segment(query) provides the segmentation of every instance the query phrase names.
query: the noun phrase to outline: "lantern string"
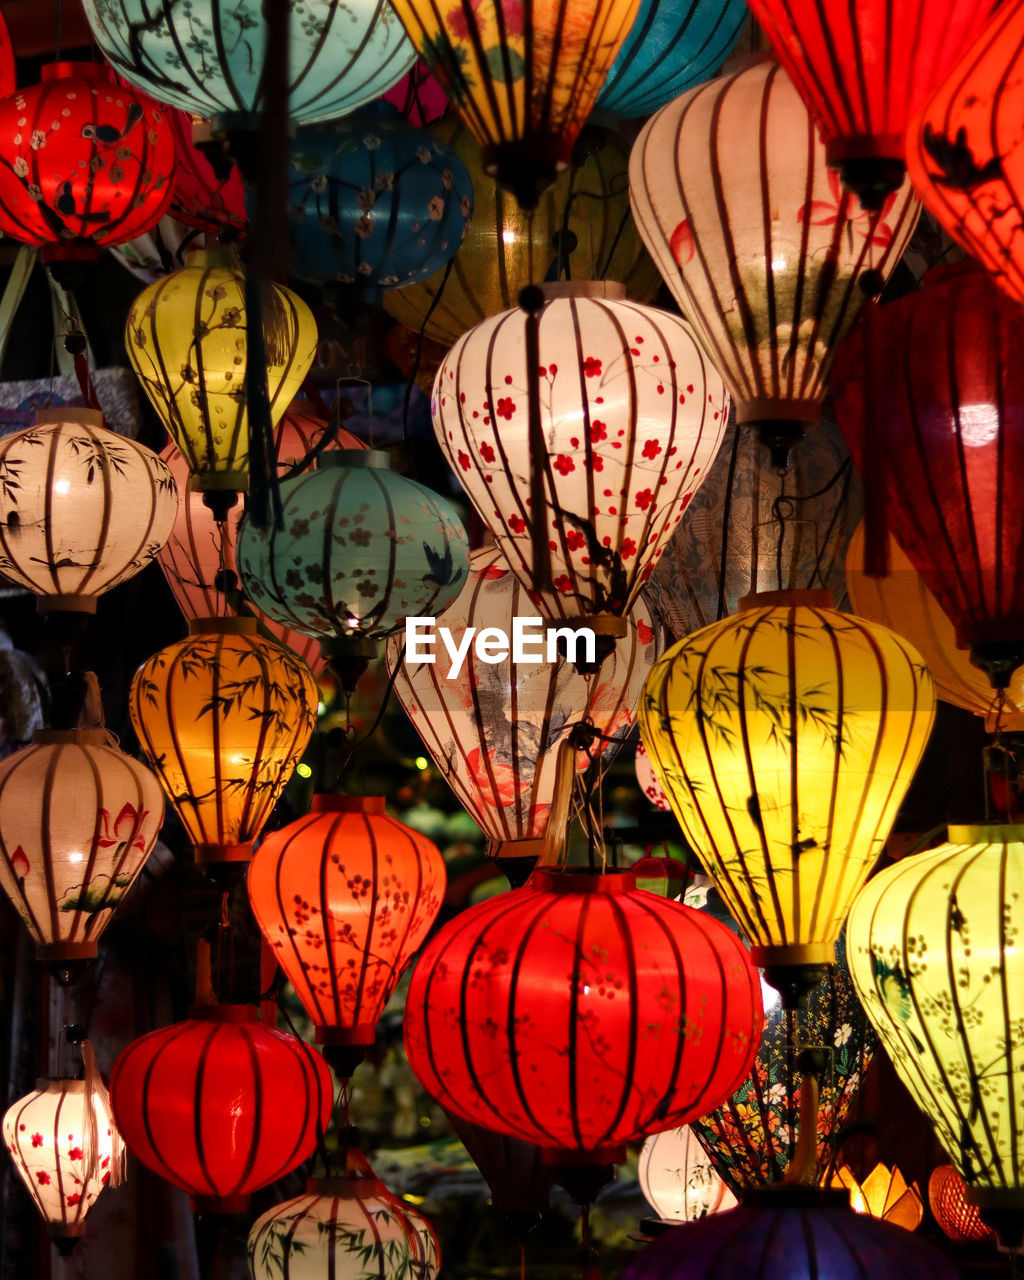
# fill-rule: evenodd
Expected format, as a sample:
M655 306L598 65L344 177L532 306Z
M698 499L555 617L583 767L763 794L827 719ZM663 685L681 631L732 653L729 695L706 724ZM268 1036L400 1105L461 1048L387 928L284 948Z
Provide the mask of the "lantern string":
M212 974L211 949L209 940L205 936L197 942L196 968L195 1003L199 1005L212 1005L218 1003L213 987Z
M453 269L454 257L447 261L440 283L424 315L418 330L413 362L406 388L403 402L402 423L402 434L403 446L408 444L409 417L413 388L421 365L426 328L434 311L439 304Z
M341 779L352 763L358 749L376 734L390 703L398 676L404 665L405 645L404 639L393 668L389 675L376 717L370 727L361 737L349 736L346 729L346 749L335 775L331 789L336 791L340 784ZM346 705L346 717L348 713Z
M735 420L735 409L730 405L733 428L733 438L726 484L725 499L721 518L722 522L722 539L718 578L718 602L716 620L721 621L726 614L726 597L725 586L731 523L731 516L734 488L734 480L737 467L741 435L741 428ZM757 583L752 581L750 587L751 591L757 591Z
M332 1174L332 1163L326 1142L324 1128L321 1121L320 1088L320 1073L314 1070L314 1076L317 1082L318 1097L316 1109L316 1148L324 1169L325 1176L329 1178ZM318 1056L306 1040L301 1037L287 1008L281 1000L281 985L275 974L275 983L271 990L279 1011L300 1048L313 1060ZM350 1082L342 1078L339 1089L339 1098L337 1104L332 1094L332 1115L339 1104L342 1108L344 1118L342 1131L339 1135L339 1148L343 1151L344 1134L348 1127L348 1107L347 1092Z
M57 0L55 11L55 38L54 61L59 62L61 58L63 15L63 0Z

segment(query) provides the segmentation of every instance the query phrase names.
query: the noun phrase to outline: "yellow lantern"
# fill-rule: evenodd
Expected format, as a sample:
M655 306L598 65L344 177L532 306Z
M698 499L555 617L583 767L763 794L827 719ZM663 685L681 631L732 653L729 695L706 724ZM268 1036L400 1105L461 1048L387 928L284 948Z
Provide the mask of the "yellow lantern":
M315 724L319 690L307 665L296 655L258 634L256 618L196 618L189 623L190 637L158 652L137 671L130 691L130 713L138 738L194 845L198 862L247 862L252 858L253 844L308 743Z
M149 399L190 466L190 488L209 494L240 492L247 488L249 435L246 395L247 340L244 275L230 252L221 250L189 252L185 267L154 282L135 299L127 319L125 337L129 357ZM311 312L297 295L279 285L273 285L262 300L271 422L276 425L301 386L316 353L317 329ZM222 504L211 498L213 506L231 507L233 498Z
M900 1077L935 1128L936 1134L966 1182L968 1201L979 1207L983 1221L996 1228L1005 1247L1019 1248L1024 1240L1024 1033L1024 824L949 827L949 844L905 858L875 875L856 897L847 926L847 955L857 993Z
M767 974L789 1008L799 1004L834 958L834 947L852 899L875 863L927 742L934 714L934 692L928 669L910 645L886 629L835 609L827 591L780 591L743 597L739 613L695 632L669 650L653 667L640 702L640 731L652 763L682 827Z
M908 1185L901 1171L895 1167L891 1170L880 1162L860 1183L848 1166L843 1165L833 1174L830 1185L834 1188L848 1190L851 1207L856 1212L887 1221L910 1231L916 1230L923 1218L923 1205L916 1183Z

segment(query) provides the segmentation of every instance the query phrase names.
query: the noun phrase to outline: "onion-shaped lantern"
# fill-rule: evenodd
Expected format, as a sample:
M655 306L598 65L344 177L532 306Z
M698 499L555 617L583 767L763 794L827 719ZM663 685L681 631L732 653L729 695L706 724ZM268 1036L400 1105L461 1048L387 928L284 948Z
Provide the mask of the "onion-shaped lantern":
M248 482L249 429L245 388L247 351L244 275L229 252L196 250L188 254L185 267L146 288L135 300L128 314L125 337L129 358L152 405L190 466L190 488L214 495L246 490ZM315 355L317 333L312 314L297 294L273 284L262 301L271 423L276 424L298 392Z
M725 925L687 907L637 889L633 872L593 873L536 869L525 887L470 907L439 931L424 950L413 974L405 1012L405 1043L412 1069L429 1093L458 1116L539 1145L551 1163L610 1163L622 1158L623 1143L641 1139L651 1128L685 1123L726 1097L750 1068L763 1018L759 981L742 943Z
M254 844L312 735L318 702L317 686L307 665L291 652L257 634L256 618L193 619L188 638L161 650L143 664L133 679L129 700L132 722L142 747L194 845L198 862L249 862Z
M1019 1248L1024 1240L1024 1042L1018 1032L1024 1017L1024 954L1017 942L1024 912L1024 825L950 826L949 843L904 859L878 873L859 893L851 910L847 930L847 951L851 973L860 999L900 1077L935 1128L936 1134L967 1184L967 1196L1008 1247Z
M548 541L552 588L540 590L546 615L608 630L632 605L712 462L722 440L728 408L725 390L688 324L671 314L624 300L621 286L598 282L546 286L547 298L537 320L540 370L527 367L527 312L517 307L477 326L456 343L437 373L432 404L435 433L455 473L514 572L527 589L535 588L538 540ZM531 381L538 373L543 452L537 457L529 424ZM545 512L532 510L532 468L541 467Z
M157 454L134 441L105 429L101 412L89 409L65 408L38 411L35 425L0 440L0 572L37 595L39 610L95 613L97 597L140 571L157 553L170 533L178 500L171 472Z
M638 15L610 70L595 107L627 117L646 117L691 87L702 83L717 73L733 47L749 14L743 0L642 0Z
M19 242L43 246L43 259L52 262L73 258L95 261L101 249L133 239L153 226L168 208L175 165L175 142L166 112L158 103L113 81L108 68L99 63L59 62L42 67L42 82L0 100L0 137L3 143L0 165L0 231Z
M247 217L243 184L239 169L224 156L214 155L213 159L197 143L206 144L210 130L203 124L195 124L187 113L169 108L168 114L176 145L176 163L170 208L173 216L189 226L216 236L223 241L242 238L247 230Z
M343 1176L308 1179L306 1193L274 1206L253 1223L248 1239L249 1270L255 1280L319 1280L324 1277L352 1280L373 1276L375 1280L436 1280L441 1264L440 1248L430 1223L409 1204L391 1193L375 1174L361 1151L349 1150Z
M100 51L127 80L159 100L202 117L256 116L264 107L263 65L266 45L265 17L257 0L229 4L214 0L200 9L180 9L169 3L152 12L145 0L84 0L83 7ZM297 122L330 119L356 110L384 92L407 72L416 58L387 0L350 0L342 8L328 0L288 1L288 114Z
M329 1068L315 1051L296 1037L262 1026L254 1006L209 1004L192 1006L187 1020L151 1032L130 1043L116 1059L111 1076L111 1099L116 1120L127 1146L140 1161L168 1182L189 1192L197 1210L224 1213L245 1212L250 1193L284 1176L314 1152L318 1126L326 1127L332 1110L333 1085Z
M834 348L854 321L864 295L857 282L869 271L879 283L894 269L909 241L919 213L908 183L875 214L862 211L829 168L813 120L784 71L772 62L763 62L690 91L658 112L639 135L630 160L630 195L637 226L664 279L724 379L735 402L737 422L757 424L760 434L783 461L789 445L818 420Z
M931 731L935 702L931 679L919 655L895 633L834 609L829 592L768 592L744 598L738 614L694 633L669 650L652 669L640 704L640 732L675 814L729 910L788 1006L798 1003L834 961L834 947L851 902L880 853Z
M640 1153L638 1165L638 1179L642 1193L661 1223L672 1223L690 1221L733 1208L737 1202L696 1138L689 1125L654 1134L646 1139Z
M929 1180L928 1191L929 1204L938 1225L949 1238L957 1242L984 1241L994 1243L997 1239L996 1232L981 1220L978 1207L967 1200L964 1180L953 1165L941 1165L933 1171Z
M97 941L119 903L131 887L156 842L163 818L163 795L157 780L147 768L116 748L105 729L37 730L32 744L0 761L0 883L33 936L38 958L63 963L96 957Z
M374 1041L377 1022L400 977L429 932L442 904L446 883L445 864L436 846L411 828L385 814L383 797L316 795L310 814L267 836L250 865L247 882L250 902L258 925L316 1029L317 1043L346 1050L356 1061ZM345 1055L334 1055L331 1062L341 1071Z

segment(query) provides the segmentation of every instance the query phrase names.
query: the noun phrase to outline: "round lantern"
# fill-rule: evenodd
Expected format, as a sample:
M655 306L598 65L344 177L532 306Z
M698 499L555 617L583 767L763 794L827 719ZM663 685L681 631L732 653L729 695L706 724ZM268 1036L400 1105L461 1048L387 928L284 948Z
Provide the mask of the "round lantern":
M574 149L572 165L540 199L528 216L482 172L479 147L456 116L427 129L428 134L451 147L473 179L473 214L462 244L448 268L427 280L384 293L384 310L413 330L450 347L468 330L492 315L516 306L520 290L536 280L563 277L609 280L624 283L629 298L650 303L661 281L637 234L628 205L627 150L615 134L587 127Z
M105 729L37 730L32 744L0 761L0 883L28 928L40 959L62 962L90 959L97 955L97 941L119 902L130 889L155 844L163 819L163 794L152 772L115 747Z
M688 1125L654 1134L645 1140L639 1156L638 1178L641 1191L661 1222L686 1222L733 1208L738 1201L717 1172Z
M405 1042L411 1067L428 1092L456 1115L541 1146L552 1163L612 1163L623 1158L623 1143L640 1140L650 1129L683 1124L727 1096L750 1068L763 1018L759 982L742 943L723 925L678 903L636 889L634 873L535 870L526 886L468 908L435 935L414 970L405 1013Z
M84 0L83 7L100 51L128 81L166 103L203 117L259 115L264 103L263 67L266 38L265 17L257 0L228 4L213 0L200 11L166 2L153 12L144 0ZM415 61L415 54L387 0L348 0L343 8L327 0L288 1L289 117L298 122L329 119L354 111L374 99L401 78Z
M851 909L847 932L848 962L860 999L900 1077L935 1128L936 1134L967 1183L967 1196L1008 1247L1019 1248L1024 1237L1024 1077L1021 1070L1022 1041L1018 1033L1024 1013L1024 954L1016 943L1024 905L1024 825L950 826L948 844L904 859L878 873L862 888Z
M402 973L426 937L442 905L446 883L445 864L436 846L411 828L385 814L383 797L314 795L311 813L266 837L248 870L249 898L256 921L315 1027L317 1043L363 1051L374 1043L376 1025Z
M132 722L141 745L193 843L198 862L248 862L256 840L312 736L318 701L317 686L307 665L289 651L257 634L256 618L201 618L189 622L190 637L159 651L140 667L133 680L129 699Z
M306 1193L274 1206L254 1223L248 1237L249 1270L254 1280L320 1280L324 1277L352 1280L373 1276L376 1280L435 1280L441 1265L440 1245L428 1221L410 1205L388 1191L359 1150L349 1150L345 1175L307 1180Z
M191 116L184 112L168 108L167 112L175 139L176 161L170 208L171 214L185 224L225 240L243 238L248 223L242 178L238 168L225 156L215 156L213 161L199 144L208 141L209 129L205 124L195 124Z
M151 449L105 429L101 412L88 409L62 408L38 411L35 425L0 440L0 572L38 596L39 610L95 613L97 597L142 570L166 541L174 520L177 492L169 469Z
M743 0L641 0L640 10L612 66L596 104L597 110L613 112L626 117L648 116L686 90L707 80L719 70L735 43L749 14Z
M994 1243L997 1239L996 1232L982 1221L977 1206L967 1201L965 1182L952 1164L936 1167L929 1180L928 1193L930 1207L939 1226L948 1237L957 1242L984 1241Z
M318 1054L300 1040L262 1025L253 1006L212 1004L192 1006L188 1020L155 1030L130 1043L116 1059L111 1076L111 1097L116 1121L130 1150L148 1168L192 1196L196 1210L225 1213L245 1212L250 1193L284 1176L314 1152L318 1125L326 1128L332 1111L333 1085L329 1069Z
M129 358L153 407L186 459L192 476L189 487L210 494L245 491L248 481L249 431L245 387L247 346L244 275L229 252L197 250L188 254L186 267L152 284L137 297L128 314L125 337ZM281 286L273 284L262 301L271 422L276 424L298 392L315 355L317 333L312 314L298 296Z
M894 269L908 243L919 213L908 183L876 213L863 212L829 167L812 118L785 73L774 63L763 62L692 90L659 111L640 133L630 160L630 194L636 224L664 279L725 380L735 402L737 422L757 424L761 436L783 462L789 445L818 419L834 348L855 320L863 295L857 281L869 270L882 280Z
M168 208L175 165L175 141L164 109L144 96L114 82L108 69L99 63L59 62L42 67L42 82L0 100L0 137L3 141L3 159L0 163L0 231L21 243L44 246L44 260L72 258L97 259L100 248L129 241L154 225Z
M919 655L895 633L834 609L828 591L766 592L742 599L739 613L692 634L668 651L651 671L640 707L640 733L677 818L745 937L754 945L753 957L791 1005L820 980L822 967L833 963L835 944L852 899L876 861L927 742L935 711L931 679Z
M553 590L541 590L546 616L590 623L602 614L621 618L636 598L717 452L728 410L726 392L685 320L624 299L621 286L598 282L544 286L547 297L538 319L540 417L545 449L539 456L531 444L529 400L532 370L527 368L527 313L518 307L477 325L456 344L438 371L432 403L435 433L455 473L518 578L529 591L536 586L536 538L548 538ZM541 468L546 509L542 517L531 509L531 468Z

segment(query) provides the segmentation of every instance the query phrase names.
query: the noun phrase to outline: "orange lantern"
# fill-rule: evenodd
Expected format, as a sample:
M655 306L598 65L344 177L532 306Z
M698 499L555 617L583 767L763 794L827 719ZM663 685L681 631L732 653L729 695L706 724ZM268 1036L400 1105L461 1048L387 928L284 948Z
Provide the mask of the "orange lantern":
M953 1164L938 1166L931 1175L928 1186L929 1203L938 1225L949 1238L958 1242L984 1241L995 1244L998 1238L996 1231L982 1221L978 1206L968 1201L966 1197L966 1183Z

